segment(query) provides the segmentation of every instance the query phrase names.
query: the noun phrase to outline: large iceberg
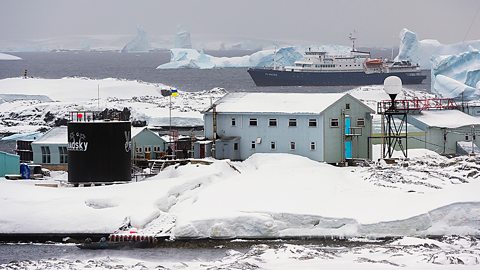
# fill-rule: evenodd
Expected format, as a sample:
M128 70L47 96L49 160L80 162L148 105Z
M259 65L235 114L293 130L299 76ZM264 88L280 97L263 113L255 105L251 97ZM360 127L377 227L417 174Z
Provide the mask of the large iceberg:
M190 33L186 30L181 27L183 26L179 26L177 32L175 36L174 48L180 48L191 49L192 47L191 38Z
M158 66L157 69L195 68L202 69L206 69L232 67L271 67L275 65L284 66L293 65L295 61L297 61L303 58L303 54L307 48L305 47L283 47L279 49L274 49L262 50L249 55L237 57L217 57L206 54L202 51L198 51L194 49L170 49L171 57L170 62ZM345 46L329 45L324 45L317 48L330 54L343 55L350 53L350 48Z
M147 34L144 30L139 27L138 29L137 27L137 35L123 47L121 51L124 52L148 52L151 48L150 42L148 41Z
M433 92L443 97L450 98L460 97L464 100L469 100L478 99L480 96L480 51L470 48L472 50L455 55L439 56L432 59L432 68L431 72L432 76L432 92Z
M455 55L469 51L473 48L479 50L480 50L480 40L475 40L452 44L443 44L436 40L428 39L418 41L417 34L407 29L403 29L400 33L400 38L399 53L395 59L396 61L403 60L408 60L412 62L417 63L424 69L432 69L432 59L442 55Z

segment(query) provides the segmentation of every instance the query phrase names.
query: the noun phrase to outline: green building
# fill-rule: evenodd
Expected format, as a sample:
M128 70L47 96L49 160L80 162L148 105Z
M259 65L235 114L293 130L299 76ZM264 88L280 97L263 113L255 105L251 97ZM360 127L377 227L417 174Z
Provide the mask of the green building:
M10 174L19 174L20 172L20 157L17 155L4 152L0 152L0 176L4 177L5 175Z

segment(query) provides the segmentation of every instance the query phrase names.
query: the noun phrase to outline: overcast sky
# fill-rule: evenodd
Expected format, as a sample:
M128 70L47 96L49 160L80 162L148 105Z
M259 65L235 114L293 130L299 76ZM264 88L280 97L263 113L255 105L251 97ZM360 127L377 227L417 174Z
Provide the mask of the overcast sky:
M417 33L420 39L437 39L443 43L461 42L467 34L467 39L480 39L480 14L476 14L480 8L480 0L295 0L176 0L170 1L134 0L0 0L0 38L5 39L27 39L59 37L69 35L123 34L135 35L137 26L141 26L150 36L173 35L180 24L190 31L194 44L196 35L219 40L223 38L238 37L285 41L292 40L302 40L320 43L343 44L348 45L347 35L354 29L358 30L359 46L386 46L398 45L398 34L402 28L407 28Z

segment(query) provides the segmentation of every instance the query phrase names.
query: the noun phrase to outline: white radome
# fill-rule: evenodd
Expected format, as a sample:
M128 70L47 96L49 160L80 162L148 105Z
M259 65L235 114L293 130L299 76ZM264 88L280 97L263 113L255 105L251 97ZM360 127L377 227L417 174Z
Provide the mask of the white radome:
M402 82L400 78L396 76L388 76L384 81L384 90L387 94L392 95L396 95L400 93L402 89Z

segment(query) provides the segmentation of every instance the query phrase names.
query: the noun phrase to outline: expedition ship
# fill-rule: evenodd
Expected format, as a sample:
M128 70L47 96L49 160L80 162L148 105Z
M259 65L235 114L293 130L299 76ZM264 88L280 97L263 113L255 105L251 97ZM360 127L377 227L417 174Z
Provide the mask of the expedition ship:
M426 77L422 72L418 64L413 64L409 61L394 62L381 59L371 59L370 52L361 51L355 50L355 38L349 37L353 41L352 52L348 55L329 55L325 52L321 51L313 51L309 48L305 53L304 58L300 61L296 61L293 66L288 66L268 68L249 68L248 72L257 86L329 86L352 85L362 85L383 84L385 78L389 76L396 76L400 78L403 84L421 84Z

